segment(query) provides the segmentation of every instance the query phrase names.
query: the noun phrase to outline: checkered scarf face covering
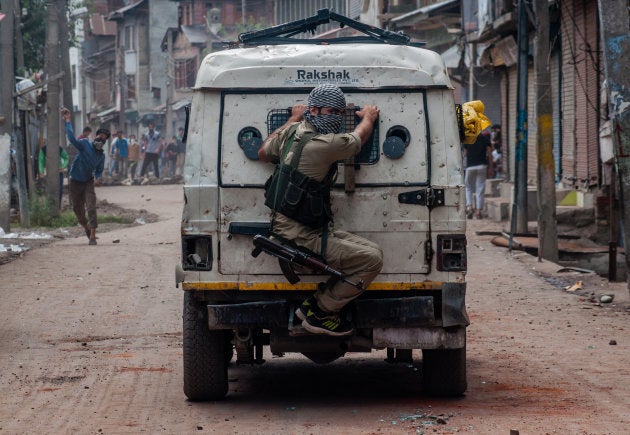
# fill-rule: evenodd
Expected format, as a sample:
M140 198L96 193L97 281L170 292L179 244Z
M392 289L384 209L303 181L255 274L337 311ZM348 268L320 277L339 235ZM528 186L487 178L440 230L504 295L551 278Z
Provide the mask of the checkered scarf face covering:
M308 100L308 108L315 107L319 108L323 107L327 107L344 110L346 106L345 98L343 93L336 85L328 84L322 84L313 89L310 94ZM343 115L327 114L312 115L308 109L304 113L304 117L306 121L312 124L320 134L339 133L343 122Z

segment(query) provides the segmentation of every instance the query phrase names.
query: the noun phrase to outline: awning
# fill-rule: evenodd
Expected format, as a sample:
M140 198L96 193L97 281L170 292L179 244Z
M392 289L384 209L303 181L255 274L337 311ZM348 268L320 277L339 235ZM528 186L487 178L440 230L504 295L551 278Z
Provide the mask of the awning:
M101 123L104 123L110 121L114 118L114 114L118 111L116 107L113 107L97 113L97 117L99 118Z
M153 122L157 124L161 124L163 121L164 116L165 118L165 113L164 111L160 112L152 111L154 112L149 112L144 114L138 119L138 123L145 124L149 122Z
M109 20L114 20L121 19L124 17L125 13L136 8L145 2L145 0L139 0L138 2L125 6L110 13L108 17L106 18Z
M137 110L134 110L130 111L126 111L125 114L125 120L131 123L135 123L138 121L139 115L138 111Z
M191 100L185 99L176 102L172 104L172 110L175 111L179 110L190 104L191 104Z
M459 67L462 56L464 54L464 63L466 68L468 68L470 63L470 53L467 49L463 54L461 47L456 44L445 51L441 53L441 55L445 63L445 66L450 69L455 69ZM478 43L477 46L477 66L483 66L481 59L487 51L488 45Z
M389 23L392 29L398 31L402 31L414 40L423 41L426 47L434 51L440 52L455 44L457 37L461 32L461 0L448 0L429 5L391 19Z
M391 23L399 27L409 26L438 15L453 15L454 18L461 19L461 13L459 10L461 0L448 0L436 3L415 10L392 19Z
M103 117L108 115L116 111L117 109L116 107L112 107L101 112L98 112L97 115L99 117Z
M169 32L172 32L174 36L181 32L190 44L205 47L212 43L221 42L224 40L206 28L208 27L204 25L197 25L187 26L183 25L179 27L169 27L165 33L161 43L161 47L162 51L167 51L168 40L167 39Z
M97 113L96 116L98 118L100 123L103 124L110 121L115 118L114 117L114 113L118 113L118 109L116 107L112 107L110 108Z
M441 53L441 55L445 63L445 66L450 69L454 69L458 68L462 55L462 51L459 45L454 45L445 51ZM467 54L464 59L466 67L468 67L469 61L469 57Z
M209 40L216 41L220 39L215 36L207 31L207 26L203 25L188 26L182 25L181 30L185 36L191 44L206 44Z
M91 29L92 35L103 36L115 36L117 33L117 26L115 22L107 21L103 15L98 13L94 13L90 15L89 21Z

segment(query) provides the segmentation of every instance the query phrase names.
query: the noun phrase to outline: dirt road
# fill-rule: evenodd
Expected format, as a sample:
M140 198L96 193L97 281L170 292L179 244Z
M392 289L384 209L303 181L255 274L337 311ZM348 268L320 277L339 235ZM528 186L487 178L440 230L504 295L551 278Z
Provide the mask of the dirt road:
M568 293L540 278L539 273L551 275L558 282L555 264L539 263L525 254L513 256L489 243L490 236L474 236L474 229L497 228L484 221L470 221L468 307L472 322L468 337L468 391L464 398L448 400L423 397L420 384L421 356L412 364L387 365L384 352L355 355L321 367L298 355L277 359L265 354L267 363L259 366L230 366L230 392L225 402L187 403L182 391L181 292L174 288L174 266L179 257L179 218L183 201L181 185L102 187L97 192L98 197L128 208L142 208L161 216L158 222L99 234L98 246L88 246L85 238L71 238L30 251L24 257L0 267L0 433L207 433L228 434L285 433L297 434L456 433L509 433L510 428L521 433L624 434L630 426L630 348L628 291L623 284L608 286L594 278L563 275L559 278L570 281L585 279L585 289L579 294ZM599 305L589 301L589 292L615 294L613 304Z

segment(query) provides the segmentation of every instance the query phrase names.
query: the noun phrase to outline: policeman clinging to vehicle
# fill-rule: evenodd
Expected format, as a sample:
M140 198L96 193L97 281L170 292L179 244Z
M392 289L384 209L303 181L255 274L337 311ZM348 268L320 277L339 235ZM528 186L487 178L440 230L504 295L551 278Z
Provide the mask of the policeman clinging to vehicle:
M294 244L320 254L332 268L341 270L350 281L363 283L359 288L345 282L331 279L312 296L306 299L296 311L296 316L302 320L302 326L311 333L344 336L353 334L353 326L339 312L362 292L379 273L382 267L383 255L381 248L373 242L348 232L328 228L332 218L330 192L337 170L337 161L349 158L359 153L362 146L371 135L380 110L375 106L366 105L354 114L361 119L352 132L340 134L346 108L345 96L338 86L331 84L322 84L312 90L308 98L308 106L295 105L287 122L266 138L258 153L259 160L279 163L266 186L265 204L272 209L272 236L284 243Z

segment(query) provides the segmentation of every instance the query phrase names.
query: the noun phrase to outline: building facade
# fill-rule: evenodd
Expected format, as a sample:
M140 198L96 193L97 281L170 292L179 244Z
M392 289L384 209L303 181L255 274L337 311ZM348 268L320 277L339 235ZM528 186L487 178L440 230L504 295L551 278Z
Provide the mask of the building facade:
M602 185L604 168L600 159L599 130L603 117L599 101L603 76L603 63L599 29L597 2L584 0L570 0L559 2L550 2L550 38L548 42L551 51L547 67L551 76L555 170L557 182L566 187L587 189ZM476 32L468 35L468 43L486 44L487 48L478 60L479 67L497 72L500 78L501 112L501 123L503 127L503 141L509 164L510 179L514 180L514 150L516 145L517 85L519 79L516 62L518 36L516 32L517 9L512 2L500 1L494 3L478 0L479 25ZM536 110L536 80L533 61L535 29L530 25L529 41L530 45L527 79L528 96L527 179L529 185L536 185L538 164L536 150L537 115Z
M140 134L149 122L153 122L158 130L163 131L165 127L164 109L166 105L169 82L167 59L160 49L165 30L177 24L177 7L174 2L167 0L140 0L136 2L115 10L109 14L108 19L117 23L116 52L116 72L117 82L115 91L118 111L119 127L128 133Z

